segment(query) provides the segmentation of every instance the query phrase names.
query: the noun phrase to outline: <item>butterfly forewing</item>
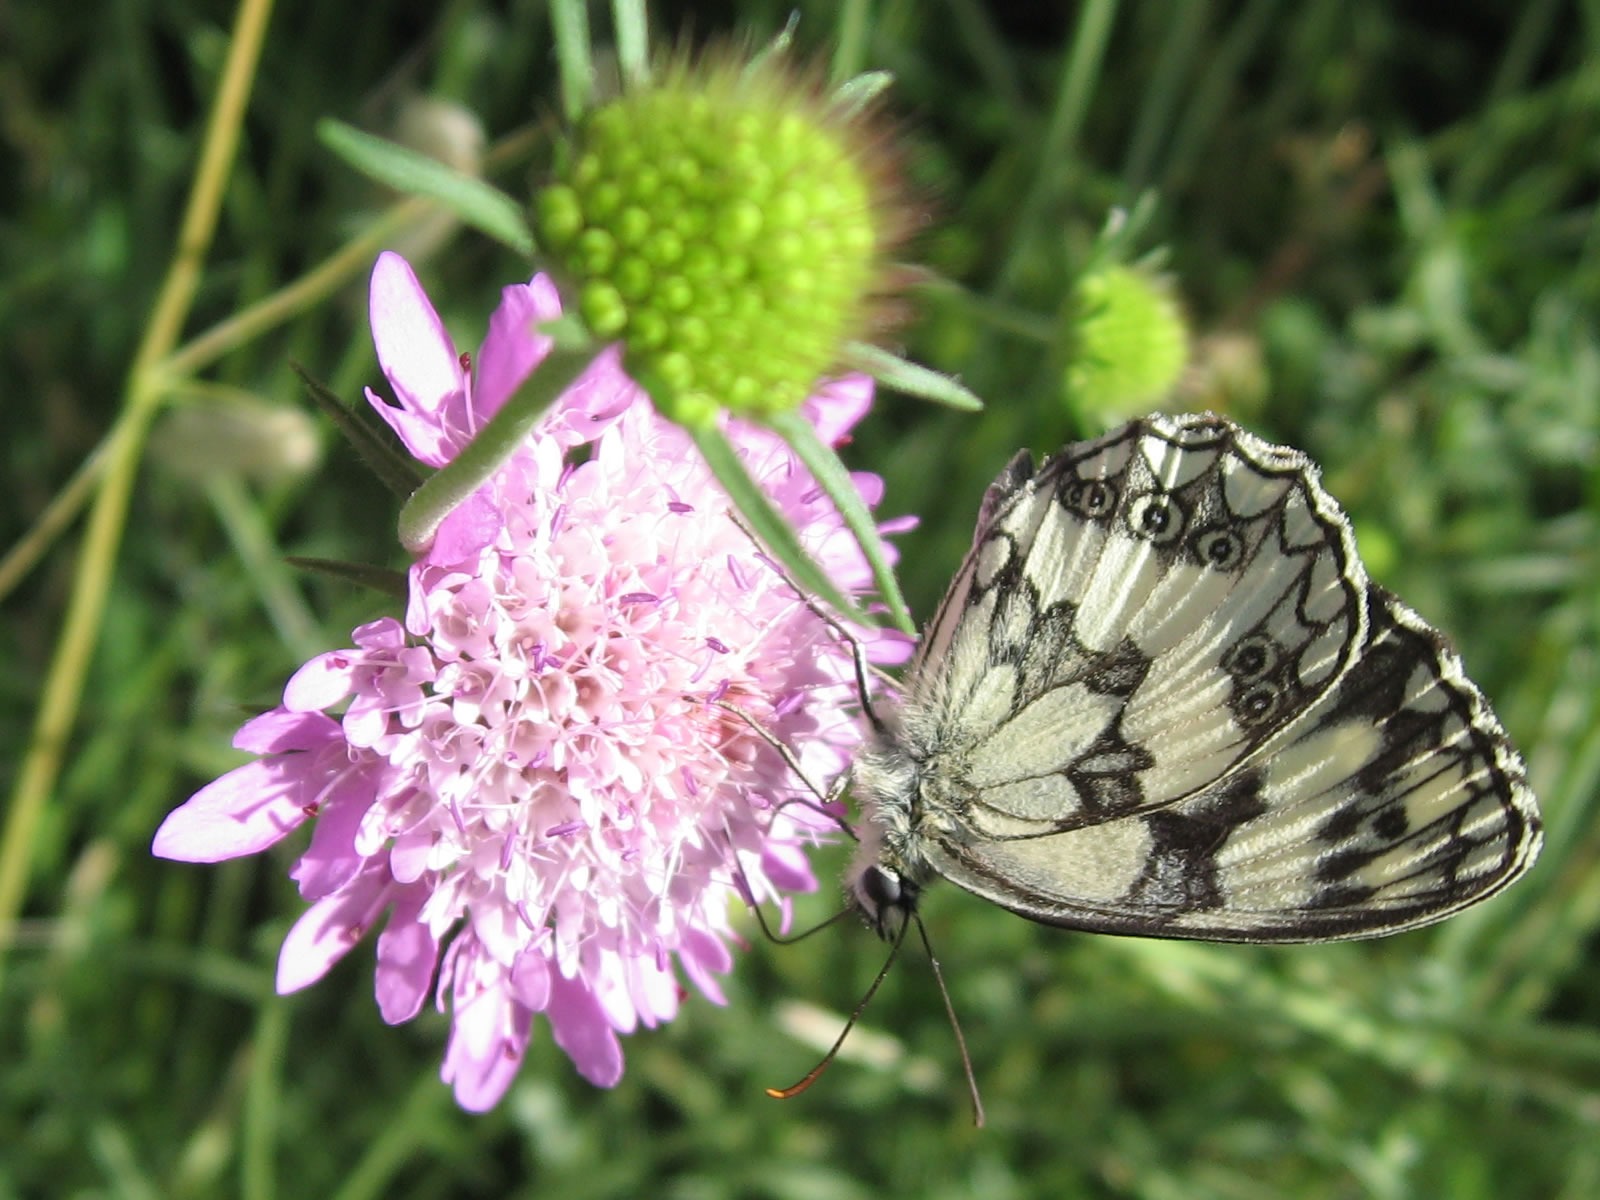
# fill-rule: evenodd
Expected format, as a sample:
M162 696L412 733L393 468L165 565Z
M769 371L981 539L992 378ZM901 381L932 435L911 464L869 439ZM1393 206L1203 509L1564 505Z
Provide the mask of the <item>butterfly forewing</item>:
M1266 941L1362 936L1423 924L1493 892L1527 868L1538 848L1538 818L1518 761L1484 700L1435 631L1365 578L1344 516L1303 454L1263 442L1220 418L1204 416L1141 420L1049 459L1035 476L1016 461L987 493L974 543L911 667L900 725L874 752L863 804L890 838L867 849L912 877L929 868L1022 915L1074 927L1144 935Z
M1167 803L1217 779L1317 697L1344 668L1364 629L1366 583L1349 545L1347 526L1300 456L1268 446L1225 425L1144 422L1054 458L994 508L929 634L925 653L912 668L908 709L927 731L928 748L974 789L971 819L979 831L998 836L1045 832L1017 822L1067 829Z

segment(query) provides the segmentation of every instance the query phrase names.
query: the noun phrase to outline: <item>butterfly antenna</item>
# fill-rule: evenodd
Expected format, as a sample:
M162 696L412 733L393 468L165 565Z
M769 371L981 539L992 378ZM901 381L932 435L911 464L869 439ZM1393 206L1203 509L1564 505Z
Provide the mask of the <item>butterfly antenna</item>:
M913 910L911 915L926 951L947 1016L956 1040L972 1103L975 1127L982 1128L985 1124L985 1114L978 1084L962 1028L955 1012L952 1000L945 983L940 964L933 950L920 914Z
M766 940L779 945L791 945L799 942L822 930L830 927L854 911L849 908L842 908L814 926L799 933L787 936L776 933L768 923L762 910L756 902L746 874L735 855L732 861L740 883L740 892L755 918Z
M807 775L791 749L745 711L723 700L712 700L711 704L739 718L762 740L778 753L790 770L813 796L817 798L818 804L796 798L786 801L777 810L788 804L802 804L839 825L842 831L856 839L855 834L841 816L828 810L827 806L837 801L846 783L843 774L832 790L825 792Z
M765 1089L767 1094L776 1099L789 1099L806 1091L833 1062L846 1039L857 1024L862 1014L887 976L899 954L909 927L904 926L892 944L890 951L882 967L852 1012L838 1037L820 1061L800 1080L789 1087L780 1089L770 1088Z
M859 702L862 711L875 733L882 734L887 732L887 726L874 708L867 680L868 675L875 673L892 684L897 683L893 678L875 670L867 659L864 648L857 637L817 604L813 598L802 592L791 582L805 606L830 629L832 633L850 648Z

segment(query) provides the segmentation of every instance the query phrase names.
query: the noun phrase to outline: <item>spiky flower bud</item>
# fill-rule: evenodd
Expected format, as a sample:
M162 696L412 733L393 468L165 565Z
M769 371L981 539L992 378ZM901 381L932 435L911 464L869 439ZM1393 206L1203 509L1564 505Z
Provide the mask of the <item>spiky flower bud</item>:
M707 421L721 408L756 417L795 408L838 359L843 342L866 333L883 254L900 219L885 202L885 171L871 131L772 56L751 66L725 56L694 64L675 62L651 85L594 110L578 129L572 151L535 204L536 229L544 248L575 290L576 308L594 335L623 343L625 365L666 415L687 425Z
M1167 285L1149 273L1123 265L1112 265L1089 271L1078 280L1069 299L1067 336L1069 363L1063 381L1067 401L1080 411L1113 420L1141 411L1164 396L1176 384L1189 356L1189 339L1185 320Z

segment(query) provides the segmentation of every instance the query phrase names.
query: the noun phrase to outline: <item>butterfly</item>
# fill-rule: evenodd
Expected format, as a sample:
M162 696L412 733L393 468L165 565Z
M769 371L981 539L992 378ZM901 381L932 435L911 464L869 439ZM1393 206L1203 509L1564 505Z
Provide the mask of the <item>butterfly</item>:
M1050 456L1038 469L1020 453L985 493L971 549L911 660L896 709L883 713L851 776L862 811L859 850L846 882L855 907L887 939L903 930L927 881L936 874L1020 915L1049 924L1114 934L1246 942L1303 942L1376 936L1425 925L1496 893L1530 868L1541 845L1541 823L1520 756L1443 637L1365 573L1348 520L1305 454L1261 439L1220 416L1149 416Z

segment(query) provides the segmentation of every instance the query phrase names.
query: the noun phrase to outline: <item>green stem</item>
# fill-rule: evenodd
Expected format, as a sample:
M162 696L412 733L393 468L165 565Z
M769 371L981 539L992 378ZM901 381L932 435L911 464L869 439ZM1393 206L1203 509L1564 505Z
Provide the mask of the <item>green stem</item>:
M190 312L225 193L272 6L270 0L243 0L240 6L175 251L130 371L121 417L105 448L104 471L89 520L56 651L43 687L35 721L0 838L0 943L13 928L26 892L38 821L56 782L81 699L86 674L99 635L123 531L149 425L164 394L162 364L169 355Z
M299 589L271 529L238 476L219 475L206 483L207 497L252 582L264 610L280 641L302 659L308 659L328 648L315 619Z
M767 423L789 444L836 506L867 560L880 596L888 607L894 624L906 633L916 634L916 629L888 557L888 551L871 513L850 478L848 470L831 448L818 437L813 426L796 412L775 414Z
M1041 165L1022 203L1014 224L1013 251L1036 230L1051 201L1058 198L1051 193L1061 175L1061 164L1075 162L1077 143L1094 87L1098 80L1119 0L1090 0L1080 9L1071 49L1061 79L1057 99L1036 161ZM997 293L1003 296L1012 295L1026 258L1014 251L1003 265Z
M601 347L590 342L579 346L557 345L518 390L459 454L422 484L402 508L399 520L399 539L414 554L427 549L443 520L485 483L523 443L540 416L563 393L594 360Z

